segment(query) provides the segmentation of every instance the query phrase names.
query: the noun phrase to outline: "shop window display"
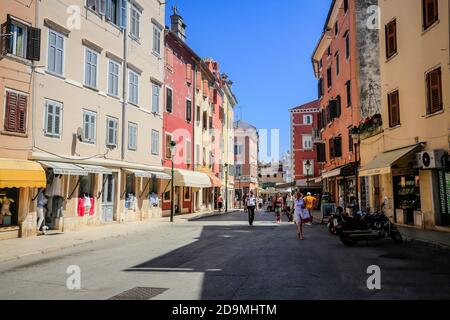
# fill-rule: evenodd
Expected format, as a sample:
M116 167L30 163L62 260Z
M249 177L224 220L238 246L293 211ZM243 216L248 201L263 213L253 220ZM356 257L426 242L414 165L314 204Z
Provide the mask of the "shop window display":
M18 215L19 193L19 189L13 188L8 189L0 189L0 227L16 226L18 223Z
M89 174L88 176L84 176L80 177L79 188L78 209L78 213L81 217L86 215L93 216L95 213L95 200L93 196L94 190L94 174Z

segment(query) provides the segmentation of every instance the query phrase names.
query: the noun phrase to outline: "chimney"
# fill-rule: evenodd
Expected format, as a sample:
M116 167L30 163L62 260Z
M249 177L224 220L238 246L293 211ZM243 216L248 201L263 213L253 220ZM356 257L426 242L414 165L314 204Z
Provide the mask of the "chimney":
M172 6L173 13L171 17L171 31L179 38L183 41L187 40L186 39L186 25L183 20L183 18L179 15L178 14L178 10L176 6Z

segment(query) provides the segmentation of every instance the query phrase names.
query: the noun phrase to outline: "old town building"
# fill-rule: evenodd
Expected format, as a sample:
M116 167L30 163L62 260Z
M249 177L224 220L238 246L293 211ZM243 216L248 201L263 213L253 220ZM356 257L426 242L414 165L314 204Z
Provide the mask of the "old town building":
M359 125L362 119L378 119L380 113L379 58L379 38L377 25L371 25L367 14L369 7L378 4L378 0L363 1L333 0L325 24L322 35L312 57L314 71L318 81L318 94L320 102L320 112L318 124L321 142L316 145L320 154L318 161L322 163L321 174L323 181L324 191L331 193L335 202L343 204L343 206L354 205L358 202L357 185L357 171L359 160L358 144L354 142L351 133L352 128Z

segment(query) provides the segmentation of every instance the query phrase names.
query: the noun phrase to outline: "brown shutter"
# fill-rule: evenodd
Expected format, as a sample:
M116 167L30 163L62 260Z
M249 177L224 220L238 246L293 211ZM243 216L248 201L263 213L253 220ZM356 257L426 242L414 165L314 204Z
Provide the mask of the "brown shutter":
M208 97L209 93L209 91L208 80L203 80L203 95L204 97Z
M16 93L7 91L6 95L5 126L5 130L7 131L16 132L17 128L17 118L18 98L18 94Z
M0 35L1 34L2 34L1 39L1 51L2 55L5 55L9 53L12 53L12 40L11 42L12 37L10 36L6 36L6 34L10 34L11 30L11 20L10 15L7 15L7 21L1 25Z
M393 56L397 51L396 28L396 20L393 21L387 24L386 29L386 50L387 58L389 58Z
M216 104L218 103L218 91L215 89L213 89L213 103Z
M429 114L442 110L443 105L442 104L442 96L441 73L441 69L439 68L427 74L428 92L428 105L427 110Z
M40 60L40 56L41 34L41 30L37 28L33 28L31 27L29 28L28 29L28 34L27 55L27 59L34 61L38 61Z
M390 127L392 127L396 126L400 124L399 101L399 93L400 92L396 91L394 92L389 94L388 97L389 118L390 123Z
M19 95L18 98L17 127L17 132L22 133L26 133L27 121L27 100L28 100L27 96L21 95Z
M186 66L186 80L188 84L191 84L192 82L192 66L189 62Z

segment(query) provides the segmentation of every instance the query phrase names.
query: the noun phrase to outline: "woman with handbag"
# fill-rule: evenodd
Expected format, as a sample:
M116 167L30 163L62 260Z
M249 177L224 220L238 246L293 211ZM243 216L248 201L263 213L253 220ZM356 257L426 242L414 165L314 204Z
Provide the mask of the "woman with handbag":
M294 200L295 207L294 216L294 220L296 224L297 228L297 235L299 240L304 240L303 231L303 224L308 222L310 220L309 216L309 212L306 208L306 204L303 198L303 195L299 192L297 192L295 202Z

